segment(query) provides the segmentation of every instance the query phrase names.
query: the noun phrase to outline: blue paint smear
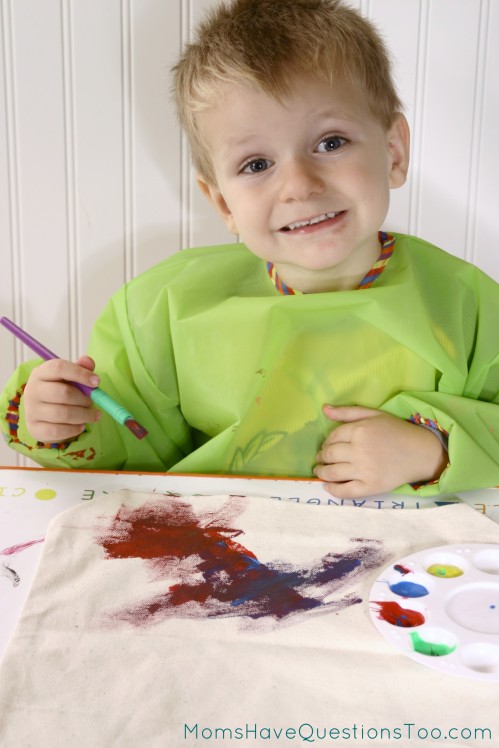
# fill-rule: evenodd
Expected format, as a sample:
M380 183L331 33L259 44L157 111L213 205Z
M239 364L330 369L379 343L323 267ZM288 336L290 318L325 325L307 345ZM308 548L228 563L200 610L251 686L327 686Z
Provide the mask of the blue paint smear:
M298 610L309 610L324 605L323 596L311 597L301 592L301 587L311 585L328 588L332 583L345 581L356 569L362 566L362 559L353 556L350 550L350 555L329 554L309 569L295 569L277 563L261 564L252 559L252 564L241 570L239 574L234 575L231 584L233 593L238 587L245 592L236 596L230 603L231 607L237 607L245 603L270 604L279 611L278 616L288 615ZM260 617L260 613L247 612L250 617ZM248 556L242 555L242 559L247 560Z

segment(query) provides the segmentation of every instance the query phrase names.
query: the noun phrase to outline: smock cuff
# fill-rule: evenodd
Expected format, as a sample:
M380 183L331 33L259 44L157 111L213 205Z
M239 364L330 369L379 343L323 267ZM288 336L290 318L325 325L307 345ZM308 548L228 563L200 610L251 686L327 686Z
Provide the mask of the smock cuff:
M75 440L73 438L60 442L41 442L33 438L26 428L23 410L23 394L26 385L23 385L16 393L14 397L9 399L9 403L6 415L6 419L8 430L7 440L12 444L18 444L23 446L30 450L43 449L51 449L64 450Z

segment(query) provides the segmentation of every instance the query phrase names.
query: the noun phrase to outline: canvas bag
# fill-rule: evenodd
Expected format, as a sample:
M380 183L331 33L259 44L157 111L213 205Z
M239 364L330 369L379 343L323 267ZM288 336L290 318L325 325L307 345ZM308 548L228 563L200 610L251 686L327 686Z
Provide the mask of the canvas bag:
M458 543L499 543L499 526L464 504L404 512L348 507L302 505L257 497L202 496L184 497L117 491L64 512L52 521L31 591L0 670L0 745L4 748L111 748L179 748L183 746L336 746L479 745L479 740L445 740L448 729L490 728L493 738L484 744L499 746L499 684L447 675L410 659L385 641L372 623L367 597L374 582L388 564L423 548Z

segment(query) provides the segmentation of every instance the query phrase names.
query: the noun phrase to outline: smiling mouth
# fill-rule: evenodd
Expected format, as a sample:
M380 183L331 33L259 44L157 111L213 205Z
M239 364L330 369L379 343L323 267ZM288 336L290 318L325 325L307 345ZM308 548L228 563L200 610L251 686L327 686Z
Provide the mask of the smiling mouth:
M281 228L280 231L284 231L287 232L305 228L305 227L312 226L323 223L330 220L335 218L343 213L345 211L339 211L337 212L329 212L321 214L310 219L299 221L294 222L287 225Z

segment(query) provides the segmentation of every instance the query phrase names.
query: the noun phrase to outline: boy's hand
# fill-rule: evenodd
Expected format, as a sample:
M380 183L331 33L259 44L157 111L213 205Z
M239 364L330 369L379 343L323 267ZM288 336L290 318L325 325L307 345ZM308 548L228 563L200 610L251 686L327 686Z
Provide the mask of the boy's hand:
M92 400L69 382L74 381L92 387L97 386L100 380L93 372L95 365L93 359L88 356L81 356L76 363L60 359L49 360L38 366L31 372L23 394L23 403L27 428L31 436L41 442L59 442L76 436L83 432L85 423L94 422L100 418L100 412L92 407Z
M428 430L381 411L355 406L343 406L335 407L327 405L322 410L330 420L343 422L326 439L318 455L314 474L326 483L325 489L339 498L357 498L390 491L406 483L431 481L438 479L448 463L447 453L437 437Z

